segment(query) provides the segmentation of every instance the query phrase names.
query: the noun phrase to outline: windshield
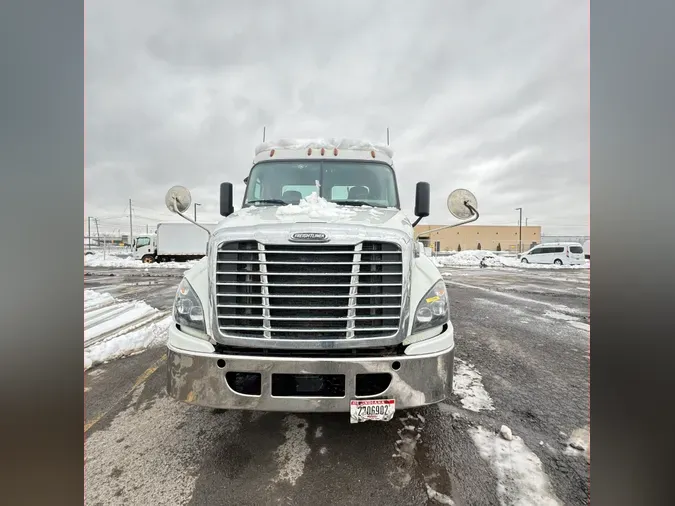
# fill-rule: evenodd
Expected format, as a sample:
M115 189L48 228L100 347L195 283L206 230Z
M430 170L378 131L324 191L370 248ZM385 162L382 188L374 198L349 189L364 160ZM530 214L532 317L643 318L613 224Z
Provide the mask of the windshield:
M150 243L150 238L148 237L140 237L136 239L135 240L136 244L136 248L138 248L149 245Z
M342 205L367 205L375 207L390 207L399 208L399 202L393 169L384 163L352 161L276 161L272 162L261 162L254 166L249 177L244 206L255 205L275 205L296 204L302 199L315 192L325 199Z

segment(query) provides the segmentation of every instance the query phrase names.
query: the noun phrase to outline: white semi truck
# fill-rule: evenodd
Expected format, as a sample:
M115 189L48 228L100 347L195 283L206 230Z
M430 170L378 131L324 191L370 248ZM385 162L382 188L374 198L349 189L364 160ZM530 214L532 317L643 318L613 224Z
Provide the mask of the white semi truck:
M209 238L209 233L215 229L217 223L201 223L204 228L196 227L191 223L159 223L155 233L149 234L141 234L135 238L132 247L134 257L146 263L169 261L185 261L203 258L206 254L206 249Z
M334 140L326 141L283 141L261 144L256 150L240 211L234 212L232 183L220 184L220 213L224 217L208 239L207 256L186 272L177 290L168 337L168 393L179 401L213 408L297 412L348 412L353 423L369 420L390 420L396 411L444 401L452 391L455 342L448 295L443 278L414 236L414 225L429 214L430 184L417 182L414 224L402 211L390 148L359 141ZM467 190L457 190L448 197L448 207L461 225L478 219L476 198ZM185 214L191 203L189 191L180 185L169 190L166 197L167 208L192 222Z

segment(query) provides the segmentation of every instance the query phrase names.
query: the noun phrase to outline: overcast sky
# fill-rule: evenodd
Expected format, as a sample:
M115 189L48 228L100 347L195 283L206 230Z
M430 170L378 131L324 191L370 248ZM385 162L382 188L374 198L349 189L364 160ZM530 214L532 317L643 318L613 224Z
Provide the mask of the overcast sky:
M98 217L101 230L129 229L128 198L133 200L135 234L158 221L177 219L164 208L164 195L171 185L182 184L191 190L200 219L217 221L219 182L241 183L250 169L253 151L267 125L267 138L348 137L384 142L389 126L403 208L412 211L415 183L421 179L432 183L432 212L426 223L452 223L445 202L448 193L459 186L476 194L483 225L517 225L519 206L531 224L542 225L545 234L587 234L589 219L589 2L578 0L506 0L369 1L249 0L245 2L169 0L98 0L86 3L86 113L85 216Z

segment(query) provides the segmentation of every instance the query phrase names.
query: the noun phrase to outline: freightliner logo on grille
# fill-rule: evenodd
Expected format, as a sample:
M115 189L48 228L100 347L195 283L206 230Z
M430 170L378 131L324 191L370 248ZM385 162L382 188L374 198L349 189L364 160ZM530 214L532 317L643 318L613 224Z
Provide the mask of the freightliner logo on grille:
M293 233L290 237L290 241L297 242L325 242L329 241L327 234L318 232L299 232L297 233Z

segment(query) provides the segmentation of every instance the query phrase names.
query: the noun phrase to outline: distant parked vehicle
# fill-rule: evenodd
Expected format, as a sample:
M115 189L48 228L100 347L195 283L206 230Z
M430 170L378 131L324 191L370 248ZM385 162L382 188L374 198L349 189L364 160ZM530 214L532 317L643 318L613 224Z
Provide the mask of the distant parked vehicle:
M584 254L584 250L580 243L547 243L538 245L522 254L518 256L522 263L546 264L561 265L579 265L585 263Z
M206 231L189 223L160 223L157 227L157 231L153 234L142 234L135 238L132 248L134 254L134 258L139 259L146 263L169 261L185 261L203 258L206 254L206 248L209 237ZM202 223L203 226L210 230L215 229L216 223Z
M583 245L583 249L585 258L589 260L590 260L590 240L587 240Z

